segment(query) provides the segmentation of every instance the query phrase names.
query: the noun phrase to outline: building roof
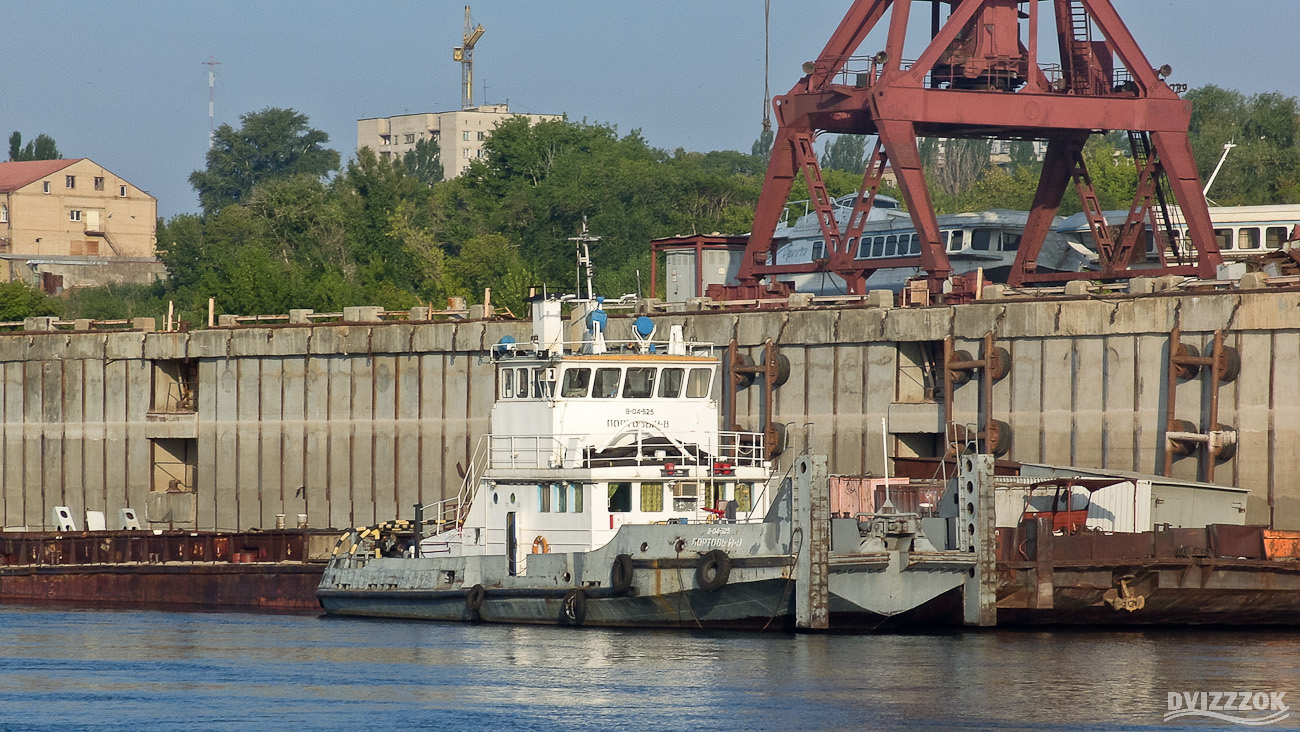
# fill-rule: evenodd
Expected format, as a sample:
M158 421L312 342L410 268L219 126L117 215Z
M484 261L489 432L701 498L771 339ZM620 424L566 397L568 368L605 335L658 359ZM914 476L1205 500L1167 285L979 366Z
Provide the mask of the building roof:
M35 181L40 180L83 159L72 159L46 160L13 162L0 162L0 193L15 191Z

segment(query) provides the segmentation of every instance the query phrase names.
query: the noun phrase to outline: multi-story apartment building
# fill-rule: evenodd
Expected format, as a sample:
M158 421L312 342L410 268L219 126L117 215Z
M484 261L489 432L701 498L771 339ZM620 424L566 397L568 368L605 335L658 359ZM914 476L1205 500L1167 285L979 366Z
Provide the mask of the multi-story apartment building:
M52 281L62 284L64 275L72 278L67 284L101 284L106 281L147 281L163 271L154 256L157 224L157 199L88 158L0 163L0 279L24 279L53 290Z
M524 116L534 123L544 120L561 119L562 115L512 114L507 104L480 105L471 109L434 113L424 113L362 119L357 124L357 150L368 146L384 159L399 161L423 139L431 139L438 144L445 178L449 179L460 175L474 159L482 156L483 142L499 122L514 116Z

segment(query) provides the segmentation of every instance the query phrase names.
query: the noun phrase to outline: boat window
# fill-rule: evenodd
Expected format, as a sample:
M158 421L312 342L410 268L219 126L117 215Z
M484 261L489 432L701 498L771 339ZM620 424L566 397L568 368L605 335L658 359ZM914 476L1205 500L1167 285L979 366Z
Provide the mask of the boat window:
M911 255L919 255L921 250L920 243L920 239L917 233L912 233L910 237L908 252Z
M528 386L529 382L529 369L525 368L520 368L516 370L516 383L517 391L516 396L519 398L527 398L529 394Z
M567 512L568 496L568 491L566 486L562 484L552 484L549 489L554 493L554 503L555 511L559 513Z
M562 396L566 398L582 398L588 396L591 374L591 368L571 368L565 370L562 391Z
M1215 229L1214 231L1217 245L1220 250L1226 250L1231 248L1232 240L1232 229Z
M554 396L554 382L546 380L546 373L548 369L544 368L537 368L533 370L534 381L533 386L533 393L536 398L549 398Z
M648 398L653 396L653 391L656 368L628 368L622 394L623 398Z
M503 398L512 398L514 395L514 370L509 368L501 370L501 392L500 396Z
M1257 227L1244 227L1238 230L1237 243L1237 249L1251 250L1260 248L1261 242L1260 229Z
M585 485L570 483L569 486L570 498L571 496L570 504L571 512L576 513L582 513L584 510L584 499Z
M1009 232L1003 232L1001 236L1001 251L1018 251L1019 246L1023 235Z
M812 245L812 260L827 259L825 240L815 240Z
M871 237L862 237L857 248L856 259L864 259L870 256Z
M608 509L610 513L625 513L631 511L632 499L632 488L631 483L620 482L618 483L612 482L608 484L608 494L609 498Z
M640 483L640 510L643 512L661 512L664 510L663 501L663 483Z
M681 396L682 385L684 378L685 370L681 368L664 368L661 374L658 396L661 398L677 398Z
M544 513L551 511L552 486L549 484L542 484L538 486L538 497L539 511Z
M691 369L687 386L687 396L690 398L704 398L708 396L710 386L712 381L711 370L707 368L697 368Z
M595 398L615 398L618 394L621 370L617 368L602 368L596 370L594 387L592 396Z
M972 249L980 251L988 251L990 248L990 243L992 231L980 229L973 232L971 239L971 245Z
M740 483L736 485L734 493L734 499L737 503L737 511L748 512L752 510L751 485L747 483Z
M883 236L877 236L873 238L872 257L878 258L883 256L885 237Z
M888 235L885 239L884 257L892 257L897 255L897 245L898 237L895 235Z
M1284 227L1268 227L1266 231L1265 240L1265 246L1270 249L1280 249L1282 244L1287 238L1287 229Z
M951 235L949 246L949 252L957 252L964 248L964 230L954 230Z
M720 483L710 482L705 484L705 500L704 507L716 509L720 508L719 503L725 502L726 498L726 484Z
M847 242L846 246L844 247L844 251L854 251L858 241L858 237L850 237Z

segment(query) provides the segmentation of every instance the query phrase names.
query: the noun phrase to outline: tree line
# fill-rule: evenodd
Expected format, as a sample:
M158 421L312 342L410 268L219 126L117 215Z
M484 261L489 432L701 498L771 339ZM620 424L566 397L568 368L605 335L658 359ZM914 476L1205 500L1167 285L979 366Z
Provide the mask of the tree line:
M493 303L523 316L523 293L532 285L572 291L576 283L573 237L584 219L600 241L591 248L598 289L607 294L648 293L649 239L689 233L746 234L760 193L773 135L765 131L747 153L668 151L651 147L637 130L623 135L613 126L566 120L535 122L519 117L503 121L485 141L483 154L459 177L444 181L436 143L426 140L403 159L389 161L364 148L346 165L304 114L274 107L244 115L238 128L223 124L217 131L204 168L190 176L203 210L159 222L157 251L170 277L151 286L81 289L67 298L65 311L80 317L157 316L173 300L185 320L205 321L208 297L216 297L219 312L242 314L284 313L293 307L335 312L348 305L375 304L398 310L426 302L440 308L451 295L479 302L490 287ZM1209 196L1220 204L1300 203L1300 103L1277 93L1248 96L1208 85L1187 94L1195 106L1190 138L1203 179L1215 168L1225 142L1236 142ZM988 140L922 140L934 204L940 213L1030 208L1041 166L1031 142L1015 142L995 161ZM1090 139L1084 155L1103 206L1120 210L1130 204L1137 180L1122 132ZM828 190L836 196L858 188L868 149L865 137L839 136L828 140L822 160ZM1061 207L1064 215L1080 210L1072 189ZM806 186L797 180L792 199L807 198Z

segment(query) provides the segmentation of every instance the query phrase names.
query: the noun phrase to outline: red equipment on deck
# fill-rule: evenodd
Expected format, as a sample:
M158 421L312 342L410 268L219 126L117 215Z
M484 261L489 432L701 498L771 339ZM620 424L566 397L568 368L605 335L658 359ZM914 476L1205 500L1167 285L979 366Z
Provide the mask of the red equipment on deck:
M931 292L938 293L951 271L926 183L917 137L1047 141L1047 149L1037 192L1009 281L1011 285L1079 279L1121 279L1131 276L1130 265L1146 255L1146 231L1155 234L1160 263L1141 269L1144 276L1171 274L1212 277L1221 261L1187 135L1192 107L1163 81L1170 69L1153 70L1109 0L1031 0L1023 13L1017 0L932 0L931 41L915 62L902 61L912 0L856 0L815 62L804 64L805 75L787 94L772 101L779 125L749 241L738 274L738 286L710 286L710 296L721 299L784 294L778 275L828 271L845 279L851 292L861 294L872 270L893 267L921 267L927 274ZM1108 228L1081 154L1092 133L1127 130L1139 176L1136 195L1124 225ZM892 165L921 242L920 255L883 260L857 259L857 243L887 165ZM812 143L820 132L878 136L846 230L840 231ZM1071 179L1079 193L1099 254L1100 272L1036 272L1036 259ZM781 218L796 175L802 171L825 238L827 260L775 266L773 233ZM1058 37L1060 65L1041 65L1037 40L1041 2L1050 2ZM869 58L851 55L889 13L886 48ZM1187 257L1180 245L1170 197L1176 200L1198 257ZM943 5L950 6L946 22L940 23Z

